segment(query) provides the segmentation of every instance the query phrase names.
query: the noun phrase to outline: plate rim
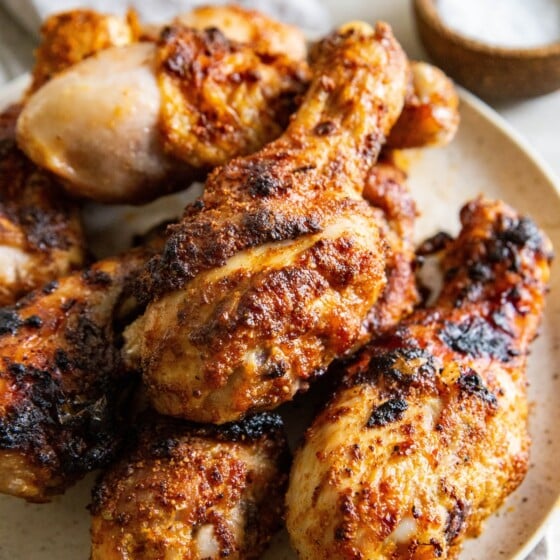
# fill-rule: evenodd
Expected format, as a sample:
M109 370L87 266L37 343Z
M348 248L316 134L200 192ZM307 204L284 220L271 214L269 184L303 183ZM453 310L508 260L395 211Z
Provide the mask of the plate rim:
M532 146L527 138L494 109L481 99L461 86L454 84L459 93L460 103L465 103L493 124L527 155L531 162L542 171L543 175L553 188L557 197L560 202L560 176L554 171L552 167L544 158L537 149Z

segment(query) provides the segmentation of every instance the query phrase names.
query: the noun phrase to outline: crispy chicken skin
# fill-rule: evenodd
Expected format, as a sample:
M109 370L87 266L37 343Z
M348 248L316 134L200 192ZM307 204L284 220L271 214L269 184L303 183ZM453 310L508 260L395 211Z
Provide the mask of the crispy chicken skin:
M308 93L285 134L253 156L234 160L210 176L202 199L187 207L181 223L171 227L164 252L150 262L138 289L140 297L151 298L145 314L125 332L128 353L139 358L152 403L159 412L194 420L221 423L239 418L249 412L270 409L291 398L315 375L323 371L333 359L350 351L367 336L363 322L385 286L385 252L374 210L360 197L365 180L380 151L383 138L401 112L406 84L406 58L386 24L378 24L375 30L366 24L358 23L335 32L324 41L313 68L314 77Z
M368 332L377 335L391 327L411 312L419 299L416 276L416 258L414 240L414 226L418 214L415 202L406 183L406 174L393 160L392 156L385 154L382 158L371 170L367 178L362 195L371 205L377 215L377 220L380 227L382 239L386 246L386 274L387 282L382 294L368 314L365 326Z
M451 142L457 132L460 120L458 94L452 81L442 70L425 62L409 61L407 93L401 114L388 135L385 147L391 149L404 149L446 145ZM318 50L316 43L310 50L309 57L312 62Z
M134 447L125 457L103 474L93 492L92 515L92 560L187 558L193 560L228 558L234 560L259 558L271 537L282 525L283 500L287 481L289 454L280 416L264 413L247 419L240 423L221 426L197 425L162 417L150 417L141 427Z
M155 38L143 37L140 25L132 15L127 20L86 10L76 10L53 16L43 26L43 41L38 50L32 90L41 89L30 97L18 126L18 143L33 161L60 176L71 193L103 202L139 204L187 186L191 181L202 179L213 166L223 164L233 157L253 152L282 133L298 98L307 86L306 45L301 31L255 12L232 6L199 8L176 19ZM389 138L390 147L405 148L450 141L458 125L457 96L450 81L440 71L423 63L412 63L406 105ZM143 43L134 42L140 37L148 40Z
M440 69L424 62L412 61L410 65L410 77L409 86L402 113L390 133L387 140L387 147L397 149L416 148L430 146L441 146L450 142L456 134L460 120L458 95L453 83Z
M177 17L175 22L200 30L214 28L219 29L229 39L237 42L250 44L258 53L283 54L294 60L305 60L307 53L307 48L305 36L299 28L276 21L257 11L247 9L234 5L224 6L201 6Z
M130 376L122 367L119 348L119 334L114 330L115 308L120 302L124 286L145 261L149 252L145 249L136 249L127 254L99 262L84 270L50 283L28 295L14 306L0 308L0 492L25 498L30 501L48 501L52 495L60 493L88 472L106 464L113 456L121 429L116 411L117 401Z
M294 462L287 497L287 525L294 546L302 559L332 558L429 559L457 557L464 539L479 534L482 523L522 481L528 466L527 404L525 371L529 344L537 334L549 275L550 243L531 220L519 216L503 203L479 199L466 205L460 213L463 227L459 237L448 245L443 260L445 286L434 307L416 311L396 328L361 351L349 367L341 387L309 429Z
M47 18L41 26L41 42L35 53L35 63L32 74L32 83L29 89L28 94L34 92L56 75L84 59L102 50L115 46L123 46L135 41L138 33L133 14L126 20L117 16L100 13L90 9L77 9L55 14Z
M0 306L11 304L29 291L82 265L84 260L84 238L77 205L69 200L54 177L35 166L16 146L14 128L21 106L13 105L0 114Z
M295 108L295 98L304 92L307 84L307 63L279 54L256 50L251 43L234 43L216 28L197 31L181 25L173 25L163 30L160 38L156 57L157 77L162 97L160 127L166 150L196 169L205 169L224 164L234 156L252 153L281 134Z
M141 42L103 50L72 66L54 78L29 97L18 122L17 133L19 145L34 162L58 175L72 194L104 202L139 204L187 186L194 180L204 178L211 168L239 155L250 153L281 134L295 106L295 101L307 85L307 62L266 50L267 20L273 29L283 26L262 16L261 35L250 34L246 39L258 43L258 51L249 43L240 43L229 39L218 29L198 31L177 23L163 29L157 42ZM277 38L273 48L279 49L281 38Z

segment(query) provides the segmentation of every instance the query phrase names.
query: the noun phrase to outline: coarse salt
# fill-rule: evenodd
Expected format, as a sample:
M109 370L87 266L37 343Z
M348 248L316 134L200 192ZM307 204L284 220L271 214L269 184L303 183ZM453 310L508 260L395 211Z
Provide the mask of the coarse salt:
M541 46L560 41L560 0L437 0L437 9L442 19L450 28L467 37L492 45L513 48L528 48Z

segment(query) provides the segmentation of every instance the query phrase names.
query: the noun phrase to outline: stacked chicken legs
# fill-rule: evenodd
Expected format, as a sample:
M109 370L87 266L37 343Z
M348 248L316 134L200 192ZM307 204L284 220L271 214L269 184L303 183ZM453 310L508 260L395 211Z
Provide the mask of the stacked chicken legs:
M52 17L44 26L32 86L20 106L4 113L0 149L0 252L3 262L0 319L0 491L34 501L48 501L91 470L101 468L92 503L92 559L259 558L285 517L293 546L302 559L401 559L456 558L464 538L477 535L483 522L521 482L528 466L526 360L542 314L552 252L544 232L503 203L480 198L464 205L458 238L437 237L445 288L429 307L418 296L413 230L417 209L392 150L450 142L458 125L457 95L447 77L428 64L410 63L387 24L348 23L307 49L302 32L253 12L233 7L200 8L160 28L143 25L132 12L125 20L81 9ZM137 204L185 187L204 178L204 193L185 208L180 219L145 236L136 248L103 261L89 263L78 215L79 198ZM281 416L295 413L281 405L302 394L329 369L336 388L306 432L292 464Z

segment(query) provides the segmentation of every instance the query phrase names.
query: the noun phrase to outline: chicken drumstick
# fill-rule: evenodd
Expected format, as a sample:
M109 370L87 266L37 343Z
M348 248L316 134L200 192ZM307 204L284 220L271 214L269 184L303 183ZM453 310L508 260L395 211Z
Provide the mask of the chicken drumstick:
M482 523L522 481L528 467L529 439L527 429L528 408L525 372L528 350L540 322L548 280L551 250L549 241L530 219L524 218L502 203L479 199L466 205L461 212L462 232L446 249L442 268L447 282L434 308L419 309L397 327L361 351L349 367L341 387L309 429L294 462L287 499L287 524L294 546L303 560L320 558L437 559L457 557L464 539L479 534Z
M375 28L359 23L340 29L323 42L313 64L314 78L302 105L283 136L254 155L234 160L211 175L202 198L188 207L180 223L172 227L164 252L149 263L137 295L150 302L144 315L126 331L128 354L138 357L153 405L160 412L193 420L220 423L238 419L248 412L272 409L291 397L335 358L349 352L369 336L363 322L385 286L386 257L375 213L360 196L367 176L377 158L384 138L402 110L407 78L407 59L385 23Z

